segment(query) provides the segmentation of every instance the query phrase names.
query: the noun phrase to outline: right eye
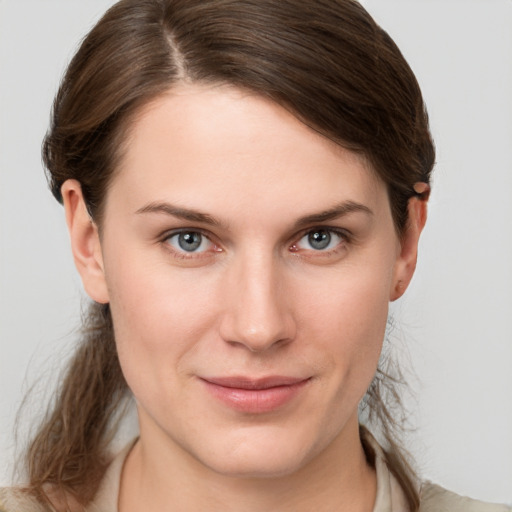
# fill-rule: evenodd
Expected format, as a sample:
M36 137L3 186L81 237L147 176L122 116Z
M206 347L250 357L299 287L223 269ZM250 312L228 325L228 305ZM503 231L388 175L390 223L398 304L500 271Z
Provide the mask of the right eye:
M202 253L213 249L215 246L208 238L199 231L186 230L174 233L168 236L165 241L176 251L183 254Z
M336 249L346 241L346 236L333 228L318 228L309 231L302 236L299 241L294 244L294 250L306 250L318 252L328 252Z

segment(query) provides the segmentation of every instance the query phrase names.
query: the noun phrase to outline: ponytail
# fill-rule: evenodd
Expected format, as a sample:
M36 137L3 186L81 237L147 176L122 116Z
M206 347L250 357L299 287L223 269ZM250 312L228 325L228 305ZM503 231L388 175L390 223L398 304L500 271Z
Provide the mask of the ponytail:
M59 386L56 396L26 453L26 466L28 470L28 492L47 505L63 500L67 502L69 498L85 506L94 496L108 464L108 446L115 432L121 403L127 395L127 386L120 368L115 345L112 322L109 306L93 303L90 307L84 322L82 339Z

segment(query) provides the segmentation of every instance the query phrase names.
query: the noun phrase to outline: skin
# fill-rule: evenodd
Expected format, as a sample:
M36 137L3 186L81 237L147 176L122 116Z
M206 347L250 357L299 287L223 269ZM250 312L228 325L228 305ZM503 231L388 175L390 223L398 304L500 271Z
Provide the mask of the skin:
M69 179L62 189L75 261L88 294L97 302L110 303L122 370L137 402L141 436L125 463L120 494L120 510L165 510L171 503L176 510L294 510L372 510L376 491L375 473L367 464L358 435L357 407L374 375L382 345L389 304L405 291L415 269L418 239L426 218L425 201L411 199L409 206L410 223L402 239L396 235L385 186L362 158L316 134L279 106L260 97L225 86L182 85L143 108L131 129L128 148L107 195L104 219L100 230L88 217L78 182ZM271 375L290 376L306 381L297 394L280 408L256 414L233 409L212 395L203 379L222 376L262 377ZM191 253L180 248L177 230L200 233L201 246ZM311 233L319 232L331 240L326 250L311 244ZM310 218L329 211L332 218Z

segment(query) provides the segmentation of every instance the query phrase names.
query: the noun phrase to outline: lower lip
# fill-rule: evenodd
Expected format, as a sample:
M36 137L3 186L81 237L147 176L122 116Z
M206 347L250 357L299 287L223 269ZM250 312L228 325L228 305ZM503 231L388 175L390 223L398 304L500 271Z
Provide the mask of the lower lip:
M228 406L238 411L254 414L274 411L284 406L292 400L304 387L310 381L307 379L293 384L273 387L264 389L252 389L232 388L216 384L203 380L209 392L215 397Z

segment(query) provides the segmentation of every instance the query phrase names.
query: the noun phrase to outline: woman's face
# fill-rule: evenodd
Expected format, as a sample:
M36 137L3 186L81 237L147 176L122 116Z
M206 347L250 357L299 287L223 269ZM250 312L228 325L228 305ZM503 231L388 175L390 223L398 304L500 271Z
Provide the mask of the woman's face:
M170 451L223 474L268 476L295 472L329 447L348 446L357 434L357 407L375 372L386 325L389 302L403 291L413 271L396 234L385 187L361 158L316 134L279 106L257 96L227 87L188 86L177 88L145 108L133 126L124 157L107 195L100 250L95 257L102 278L90 281L82 271L87 290L95 300L110 303L121 366L138 405L142 444L149 451Z

